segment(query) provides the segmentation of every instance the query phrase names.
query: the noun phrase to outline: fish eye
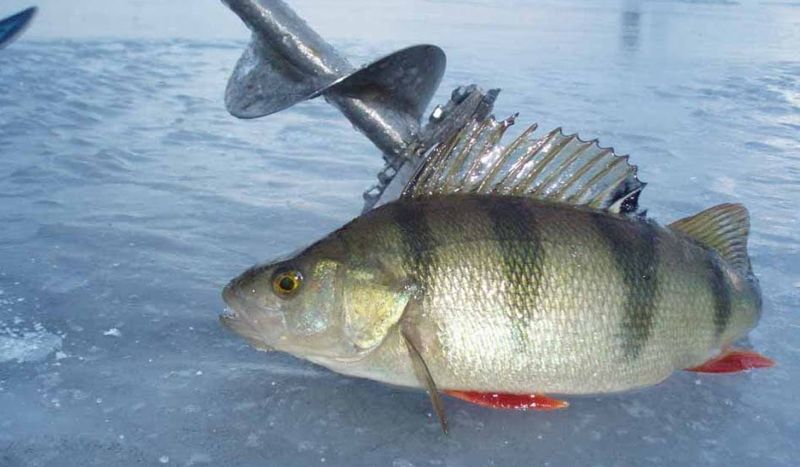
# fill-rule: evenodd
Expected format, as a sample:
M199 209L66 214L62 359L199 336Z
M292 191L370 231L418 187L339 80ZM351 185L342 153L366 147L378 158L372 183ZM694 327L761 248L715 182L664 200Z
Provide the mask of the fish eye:
M302 284L303 279L302 274L298 271L290 270L276 273L273 279L273 289L278 296L285 298L292 296L299 289Z

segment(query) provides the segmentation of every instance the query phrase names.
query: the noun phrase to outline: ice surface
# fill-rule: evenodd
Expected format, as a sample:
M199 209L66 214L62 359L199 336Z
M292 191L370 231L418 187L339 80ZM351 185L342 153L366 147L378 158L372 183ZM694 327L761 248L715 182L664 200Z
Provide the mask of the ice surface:
M800 336L800 6L789 3L641 2L399 1L290 2L319 30L358 64L410 43L434 42L447 50L450 69L435 101L442 102L457 83L504 87L496 108L499 117L521 111L520 124L538 120L544 129L560 125L631 155L648 186L641 200L653 216L666 222L720 202L743 201L752 212L752 260L764 290L765 314L750 344L779 363L775 369L725 376L679 373L655 388L620 395L572 398L569 410L547 413L496 412L447 399L453 432L443 437L424 394L340 376L285 355L257 352L217 324L222 284L250 264L292 250L333 229L359 212L362 192L382 164L373 146L324 102L310 102L265 119L241 122L227 115L222 99L225 82L248 37L217 1L192 2L192 14L179 15L187 0L120 2L76 1L46 0L33 27L0 57L0 466L169 465L389 465L393 466L574 465L655 465L796 466L800 457ZM28 3L14 0L0 5L11 10Z

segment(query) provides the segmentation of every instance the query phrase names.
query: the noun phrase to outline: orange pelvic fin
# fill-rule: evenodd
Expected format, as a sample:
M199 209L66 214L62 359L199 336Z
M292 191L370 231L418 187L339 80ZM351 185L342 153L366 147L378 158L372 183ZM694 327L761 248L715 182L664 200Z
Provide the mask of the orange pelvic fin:
M699 366L687 369L689 371L705 373L734 373L756 368L767 368L776 365L773 360L754 351L749 350L730 348L719 355Z
M451 396L480 406L497 409L532 410L541 410L545 411L565 408L569 405L568 402L551 398L540 394L505 394L447 390L445 393Z

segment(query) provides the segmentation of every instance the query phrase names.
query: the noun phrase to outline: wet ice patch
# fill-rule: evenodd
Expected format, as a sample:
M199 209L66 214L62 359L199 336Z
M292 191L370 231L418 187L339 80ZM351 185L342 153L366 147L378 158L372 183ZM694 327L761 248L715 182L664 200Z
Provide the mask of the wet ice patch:
M190 466L201 464L211 464L212 460L210 455L203 453L193 453L185 465Z
M32 362L44 360L48 355L59 350L62 345L62 337L50 332L46 331L40 323L36 323L33 330L26 330L14 329L7 327L0 328L0 363L15 361L19 363L26 362Z
M721 176L716 178L712 181L710 185L712 190L718 193L726 195L731 197L735 197L737 192L737 185L736 180L730 177L726 176Z

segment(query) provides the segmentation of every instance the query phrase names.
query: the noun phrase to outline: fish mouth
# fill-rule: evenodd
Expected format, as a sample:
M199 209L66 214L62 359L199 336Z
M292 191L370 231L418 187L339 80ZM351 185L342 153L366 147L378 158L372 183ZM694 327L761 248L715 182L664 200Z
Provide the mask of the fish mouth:
M219 316L219 320L222 326L239 335L245 339L250 345L259 350L264 351L272 351L276 349L270 345L266 344L262 336L257 333L250 321L244 299L240 296L239 292L238 281L235 279L224 287L222 297L227 306Z
M234 281L232 281L223 288L222 297L227 306L223 312L219 317L220 323L225 327L236 332L236 324L241 321L240 316L236 309L241 309L242 303L238 295L234 286Z
M228 283L224 288L222 292L222 297L224 301L228 306L230 311L234 313L231 309L241 305L240 301L236 292L234 285L235 280Z
M237 321L237 315L235 311L227 307L223 312L223 313L219 315L219 320L222 325L226 328L235 331L234 326Z
M224 327L244 338L251 346L261 351L274 351L278 349L266 343L258 336L252 334L252 330L248 329L245 320L242 320L240 316L236 311L229 307L228 306L220 316L219 314L219 321Z

